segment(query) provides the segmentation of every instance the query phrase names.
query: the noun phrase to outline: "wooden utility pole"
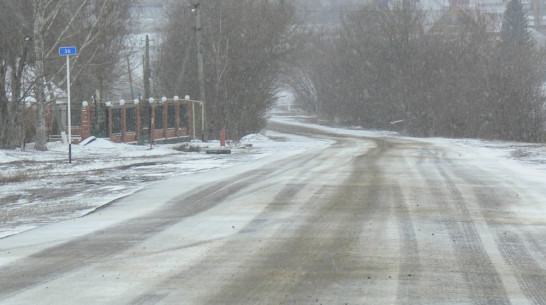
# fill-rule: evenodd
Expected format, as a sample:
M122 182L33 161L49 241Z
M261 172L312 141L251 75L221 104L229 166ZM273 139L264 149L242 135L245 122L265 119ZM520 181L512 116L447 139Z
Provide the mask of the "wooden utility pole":
M193 5L196 12L196 44L197 52L198 68L199 90L199 98L202 103L201 106L202 116L204 119L205 106L204 108L205 102L205 87L204 76L203 57L203 53L201 39L201 16L200 1ZM205 131L204 122L202 122L202 126L201 135L202 141L205 141Z
M150 76L149 55L149 44L150 40L148 35L146 35L145 42L145 52L143 66L144 72L143 70L144 86L144 99L147 100L150 98Z
M148 135L150 139L152 135L151 132L151 118L152 120L151 111L151 106L149 102L150 94L150 82L149 49L149 45L150 41L148 35L146 35L145 44L145 54L143 60L143 70L144 94L142 104L143 108L141 113L143 116L142 120L145 124L141 124L142 128L148 128ZM142 131L141 134L145 134ZM151 139L149 143L151 144Z
M132 78L132 74L131 69L129 55L126 60L127 61L128 75L129 84L130 88L130 92L131 100L135 99L134 98L133 82Z

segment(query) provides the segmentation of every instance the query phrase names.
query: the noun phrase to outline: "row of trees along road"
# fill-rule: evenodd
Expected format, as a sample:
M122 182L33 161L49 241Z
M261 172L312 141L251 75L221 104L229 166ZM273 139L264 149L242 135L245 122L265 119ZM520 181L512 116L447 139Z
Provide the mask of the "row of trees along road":
M265 126L267 112L275 101L281 75L285 73L286 65L296 52L302 49L304 39L301 27L295 26L296 10L293 1L285 0L268 1L258 0L200 0L201 17L202 51L204 59L204 76L206 99L207 135L217 135L219 130L225 129L230 138L235 139L260 130ZM199 92L198 76L196 59L195 24L195 6L189 1L181 1L174 4L170 12L154 70L154 87L156 91L165 92L171 95L188 95L197 99Z
M288 83L291 87L301 108L340 123L361 125L368 128L403 130L410 135L488 138L533 141L544 141L545 101L542 89L545 73L543 48L534 43L520 0L509 0L503 19L484 11L454 7L448 12L434 18L424 13L414 1L391 1L389 6L367 5L347 16L340 27L319 32L307 46L307 54L291 72Z
M24 144L25 140L35 140L37 150L46 150L46 127L45 108L48 103L56 106L48 96L55 98L55 88L65 88L66 67L65 60L58 55L59 46L78 46L78 54L71 61L72 100L87 100L96 88L108 90L118 76L116 68L128 54L125 40L128 35L129 11L135 0L29 0L27 1L0 1L0 94L0 148L11 149ZM34 118L30 123L25 116L26 111L34 113ZM35 101L30 109L26 109L25 103L31 99Z
M345 17L341 26L320 31L296 24L297 12L294 0L200 0L201 26L198 30L195 25L196 0L173 1L153 67L154 92L166 95L200 97L196 57L196 29L202 33L201 49L204 59L204 85L206 94L207 134L214 135L224 128L232 139L263 129L268 109L274 104L279 88L290 88L301 108L340 123L357 124L369 128L394 129L421 136L473 137L537 141L544 140L545 107L542 86L544 79L544 52L533 41L520 0L510 0L502 21L485 11L454 7L442 15L431 18L421 10L414 0L396 0L363 6ZM46 150L45 108L56 88L65 88L64 61L57 53L60 46L78 45L79 55L71 61L73 100L85 100L97 88L106 90L119 76L115 67L126 61L129 13L134 0L31 0L33 1L0 1L0 148L13 148L22 144L32 133L38 150ZM32 126L25 119L25 102L31 97L37 100L30 111L36 113Z

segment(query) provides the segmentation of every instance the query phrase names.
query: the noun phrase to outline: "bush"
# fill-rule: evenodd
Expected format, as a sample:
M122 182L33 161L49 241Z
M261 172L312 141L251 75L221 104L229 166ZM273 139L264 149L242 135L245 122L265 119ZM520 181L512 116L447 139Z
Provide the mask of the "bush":
M1 175L0 173L0 183L4 184L7 183L14 183L27 181L31 179L31 177L29 174L22 172L16 172L16 173L9 175Z

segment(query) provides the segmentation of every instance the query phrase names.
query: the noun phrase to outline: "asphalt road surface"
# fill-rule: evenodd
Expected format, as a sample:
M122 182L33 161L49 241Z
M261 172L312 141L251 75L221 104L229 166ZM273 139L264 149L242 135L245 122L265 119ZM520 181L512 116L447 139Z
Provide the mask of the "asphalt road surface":
M543 213L533 213L533 208L546 204L546 182L522 176L508 168L468 157L463 152L412 139L393 137L369 138L336 135L277 123L270 126L274 130L332 140L331 146L237 170L212 172L156 183L89 216L44 227L0 240L0 304L362 304L546 304L546 221Z

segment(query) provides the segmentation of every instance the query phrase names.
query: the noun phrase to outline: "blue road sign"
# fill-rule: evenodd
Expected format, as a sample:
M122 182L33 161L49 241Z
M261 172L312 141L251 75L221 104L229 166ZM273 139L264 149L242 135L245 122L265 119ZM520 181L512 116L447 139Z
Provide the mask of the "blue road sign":
M60 47L59 50L59 55L62 56L76 55L77 54L77 50L75 46L70 46L72 47Z

